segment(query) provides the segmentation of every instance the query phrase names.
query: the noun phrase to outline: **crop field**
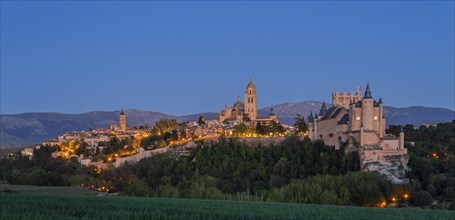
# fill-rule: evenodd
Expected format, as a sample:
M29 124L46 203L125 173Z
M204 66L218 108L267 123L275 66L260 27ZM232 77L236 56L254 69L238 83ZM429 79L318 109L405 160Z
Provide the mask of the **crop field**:
M89 190L85 188L75 187L45 187L41 186L21 185L13 185L1 184L0 187L0 192L5 192L14 193L25 194L48 195L93 195L97 196L98 192ZM4 193L3 194L0 195L4 195Z
M402 209L394 208L385 208L387 209L320 205L275 203L269 202L252 202L205 200L150 198L103 196L95 196L90 193L79 195L81 189L69 187L51 190L43 190L44 187L36 187L32 190L25 187L21 187L0 193L0 219L366 219L371 220L378 219L382 220L387 219L455 219L455 211L440 211L411 208Z

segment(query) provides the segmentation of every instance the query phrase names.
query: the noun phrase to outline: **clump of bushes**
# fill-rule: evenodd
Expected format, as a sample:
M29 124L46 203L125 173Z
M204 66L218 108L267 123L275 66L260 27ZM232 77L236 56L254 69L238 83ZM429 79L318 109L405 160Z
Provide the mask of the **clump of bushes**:
M413 192L411 195L411 201L413 205L418 206L428 206L432 204L433 200L431 196L427 191L423 190L418 190L420 191Z

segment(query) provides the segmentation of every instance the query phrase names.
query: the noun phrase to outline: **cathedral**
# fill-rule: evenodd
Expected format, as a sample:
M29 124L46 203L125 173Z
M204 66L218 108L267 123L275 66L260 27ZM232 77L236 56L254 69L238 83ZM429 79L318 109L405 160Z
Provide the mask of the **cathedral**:
M346 151L355 151L359 152L361 162L362 170L374 171L378 171L387 176L393 181L399 183L404 177L407 163L409 158L407 154L407 149L404 148L404 135L402 131L397 137L385 133L386 125L386 121L384 114L382 98L376 101L372 96L369 84L367 84L364 96L359 92L355 94L351 93L350 94L333 92L332 97L332 107L328 108L324 102L319 113L315 115L311 114L308 118L309 132L309 137L313 140L323 140L327 145L332 146L338 149L342 146L346 147Z
M278 117L274 113L273 107L271 108L268 116L258 116L256 87L251 78L245 90L244 97L244 104L241 100L242 97L238 96L237 101L231 107L225 106L221 112L219 116L219 121L221 122L238 120L248 124L253 125L259 122L267 123L273 121L278 122Z

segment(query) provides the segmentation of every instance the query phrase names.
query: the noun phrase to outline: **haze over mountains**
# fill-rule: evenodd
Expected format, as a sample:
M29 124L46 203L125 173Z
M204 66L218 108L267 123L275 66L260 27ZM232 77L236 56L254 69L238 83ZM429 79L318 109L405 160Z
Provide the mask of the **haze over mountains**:
M108 128L110 123L117 123L119 111L105 112L107 111L96 111L79 114L45 113L27 113L11 115L0 115L0 148L14 148L35 143L39 143L44 140L55 138L59 135L71 131L86 130L100 128ZM417 106L402 108L396 108L385 105L384 112L387 120L387 124L399 125L410 124L418 125L425 124L434 124L442 122L448 122L455 119L455 112L448 109ZM285 103L274 106L275 114L279 116L281 122L287 124L293 124L296 113L307 117L311 112L317 113L321 107L322 103L315 101L303 101L305 102ZM152 125L161 118L174 118L180 121L195 120L199 117L199 113L190 115L179 116L169 115L157 112L137 110L132 109L123 111L127 114L127 125L131 126ZM207 119L213 119L218 117L218 113L210 112L205 112L203 116ZM259 110L259 115L266 115L270 113L270 108L264 108Z

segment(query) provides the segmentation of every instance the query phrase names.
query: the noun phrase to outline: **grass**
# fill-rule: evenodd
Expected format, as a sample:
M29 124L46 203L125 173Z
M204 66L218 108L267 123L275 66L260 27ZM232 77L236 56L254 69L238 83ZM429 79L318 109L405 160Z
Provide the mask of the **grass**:
M394 208L383 209L340 206L277 203L267 202L250 202L203 200L154 198L120 197L98 197L88 193L81 195L77 193L84 189L65 187L50 187L54 190L41 189L46 187L31 187L19 186L14 193L0 193L0 219L366 219L370 220L399 219L455 219L455 212L428 210L413 208L400 209Z
M71 187L45 187L41 186L21 185L12 185L0 184L0 192L16 193L23 194L49 195L97 195L98 193L99 192L92 191L85 188Z

